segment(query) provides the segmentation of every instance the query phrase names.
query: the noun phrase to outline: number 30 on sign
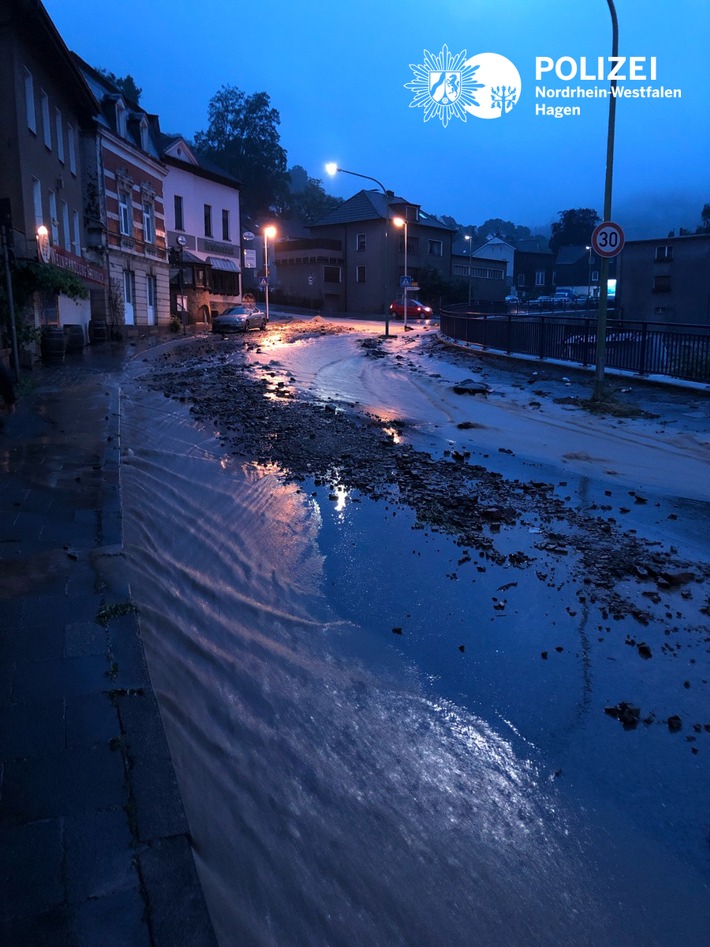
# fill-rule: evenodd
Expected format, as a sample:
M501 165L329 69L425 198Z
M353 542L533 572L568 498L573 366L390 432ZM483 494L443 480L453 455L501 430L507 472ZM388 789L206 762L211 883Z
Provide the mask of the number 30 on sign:
M625 241L623 230L618 224L610 221L606 221L599 224L592 233L592 246L596 254L602 257L613 257L619 254L623 248Z

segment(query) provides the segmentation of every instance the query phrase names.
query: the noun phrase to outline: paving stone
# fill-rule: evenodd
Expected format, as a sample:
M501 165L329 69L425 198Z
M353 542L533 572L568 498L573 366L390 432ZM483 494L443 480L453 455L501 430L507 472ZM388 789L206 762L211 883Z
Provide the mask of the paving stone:
M101 811L79 818L66 818L65 823L65 833L67 876L67 896L70 903L78 904L90 898L102 897L125 889L135 889L140 885L134 862L135 854L126 811L121 808Z
M5 947L75 947L75 942L72 932L72 918L70 910L67 905L59 905L49 911L26 917L16 917L0 920L0 943Z
M136 888L122 891L102 897L89 899L74 908L74 933L76 947L156 947L151 939L140 888ZM178 947L181 943L191 947L190 941L174 940L171 947Z
M62 698L52 700L0 706L0 758L4 760L33 757L61 752L65 745L65 703Z
M88 747L100 745L109 745L111 741L120 738L121 732L117 710L112 704L108 695L101 693L66 698L66 747Z
M88 655L106 655L108 646L106 629L95 621L74 623L66 626L64 630L64 657L76 657Z
M64 634L62 629L59 625L51 624L44 627L27 628L21 622L0 630L0 661L13 660L20 662L28 662L58 660L63 657L64 645Z
M3 787L0 799L0 829L42 819L93 813L99 809L123 806L127 802L122 755L106 747L74 748L40 758L10 761L4 764Z
M216 947L217 943L209 918L187 836L159 840L144 849L138 856L150 907L152 929L155 947L174 947L185 944L191 947Z
M0 832L0 918L5 919L14 916L27 916L47 911L61 903L65 895L62 878L64 854L63 837L63 826L60 819L50 819L19 826L7 828ZM0 941L9 945L11 941Z
M138 837L141 842L147 842L159 838L188 833L189 829L173 767L171 760L154 754L142 754L131 761L131 783L134 802Z
M110 683L107 673L109 669L109 663L106 655L84 655L60 660L47 660L32 662L17 662L15 677L14 693L16 701L20 702L31 699L33 694L42 693L45 698L74 696L95 693L103 686L108 689Z

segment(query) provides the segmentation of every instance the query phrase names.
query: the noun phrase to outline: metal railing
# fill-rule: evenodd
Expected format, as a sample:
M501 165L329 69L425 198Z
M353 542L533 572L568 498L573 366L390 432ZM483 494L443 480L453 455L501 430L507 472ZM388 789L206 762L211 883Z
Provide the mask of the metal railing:
M440 319L442 334L456 341L477 345L483 349L534 357L542 360L553 359L593 367L595 360L597 324L595 315L583 316L543 314L500 314L461 312L452 307L442 309ZM710 327L696 325L623 321L610 315L606 329L606 367L643 375L664 375L690 381L710 383Z

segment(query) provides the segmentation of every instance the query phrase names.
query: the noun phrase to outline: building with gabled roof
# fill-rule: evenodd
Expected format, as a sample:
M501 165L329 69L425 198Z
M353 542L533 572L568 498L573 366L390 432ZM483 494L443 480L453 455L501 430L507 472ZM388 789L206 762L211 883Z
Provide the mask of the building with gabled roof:
M303 296L320 299L324 309L366 314L384 314L399 291L401 277L408 275L415 282L428 269L436 270L445 280L451 277L451 246L454 230L437 218L422 211L420 206L395 195L373 190L361 190L329 212L325 217L309 227L313 246L299 248L301 263L297 254L288 250L284 240L276 244L276 260L279 284L304 288ZM405 275L405 227L397 228L392 222L397 216L407 222L407 271ZM304 256L310 248L309 259L304 262Z
M206 159L196 154L184 137L163 135L160 140L161 158L167 169L164 191L167 243L171 253L171 305L174 312L185 311L188 323L205 323L229 306L241 301L242 283L240 215L240 185L237 179Z
M106 252L108 261L109 287L105 317L115 327L148 327L168 324L170 320L169 269L165 228L163 187L167 172L160 153L160 132L158 118L127 98L109 79L73 53L74 60L99 106L96 121L99 170L94 181L89 183L89 192L96 195L96 211L87 210L87 215L94 221L88 225L96 230L96 250Z

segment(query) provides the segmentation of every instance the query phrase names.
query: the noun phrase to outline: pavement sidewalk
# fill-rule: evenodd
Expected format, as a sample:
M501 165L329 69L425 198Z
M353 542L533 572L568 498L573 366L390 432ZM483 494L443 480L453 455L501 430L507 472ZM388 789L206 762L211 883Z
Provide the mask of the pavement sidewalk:
M119 470L120 430L119 389L125 358L138 350L132 344L113 348L108 343L26 373L15 413L0 413L0 942L4 947L40 947L47 945L199 947L216 943L193 860L190 834L142 648L139 619L131 601L123 555Z

